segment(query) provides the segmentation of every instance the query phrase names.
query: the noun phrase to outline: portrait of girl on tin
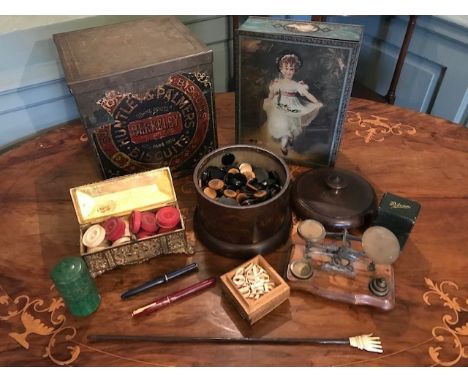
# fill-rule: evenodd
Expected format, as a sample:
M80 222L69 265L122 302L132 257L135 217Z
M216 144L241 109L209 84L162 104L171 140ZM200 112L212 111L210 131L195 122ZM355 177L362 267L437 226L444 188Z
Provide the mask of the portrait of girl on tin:
M292 40L254 38L245 35L239 42L239 57L237 66L236 119L236 143L255 145L268 149L290 163L304 166L333 165L342 132L342 125L353 79L349 71L351 63L349 50L326 42L322 43L315 42L308 44Z
M263 109L266 113L267 117L266 125L268 132L272 138L280 143L283 155L287 156L290 148L293 144L295 139L302 133L304 127L308 126L318 115L323 105L314 95L309 92L309 86L301 80L296 81L296 74L302 66L302 60L298 53L292 51L283 52L277 57L276 61L278 72L278 76L270 82L268 90L268 97L264 99L263 105Z

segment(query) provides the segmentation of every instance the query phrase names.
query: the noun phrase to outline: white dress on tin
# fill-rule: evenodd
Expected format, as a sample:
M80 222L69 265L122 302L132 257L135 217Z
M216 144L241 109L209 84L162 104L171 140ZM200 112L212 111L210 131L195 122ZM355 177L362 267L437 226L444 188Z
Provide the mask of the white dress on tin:
M314 103L307 100L303 102L298 98L297 94L304 95L308 92L308 87L305 83L287 79L277 79L272 81L269 88L270 94L274 94L273 98L265 98L263 108L267 115L267 124L268 130L271 136L278 139L284 136L295 138L302 132L302 128L311 123L316 117L323 104L319 102Z

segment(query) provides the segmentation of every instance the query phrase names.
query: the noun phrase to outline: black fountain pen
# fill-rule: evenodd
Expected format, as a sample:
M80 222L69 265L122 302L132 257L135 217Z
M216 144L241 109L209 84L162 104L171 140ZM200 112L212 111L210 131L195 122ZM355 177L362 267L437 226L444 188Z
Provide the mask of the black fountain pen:
M126 299L156 286L164 283L181 276L187 273L198 270L198 263L193 263L188 265L169 273L159 276L154 279L147 282L127 291L121 295L121 299Z

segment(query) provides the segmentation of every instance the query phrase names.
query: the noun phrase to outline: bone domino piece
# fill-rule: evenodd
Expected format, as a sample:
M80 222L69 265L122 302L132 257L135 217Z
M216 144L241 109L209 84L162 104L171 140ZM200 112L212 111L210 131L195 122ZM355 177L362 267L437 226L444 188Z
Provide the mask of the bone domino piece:
M245 268L239 267L232 278L232 281L244 298L253 299L257 300L274 288L274 283L270 281L270 277L266 271L260 266L251 262Z
M245 277L242 275L235 275L233 279L234 284L239 287L240 286L242 286L245 282Z

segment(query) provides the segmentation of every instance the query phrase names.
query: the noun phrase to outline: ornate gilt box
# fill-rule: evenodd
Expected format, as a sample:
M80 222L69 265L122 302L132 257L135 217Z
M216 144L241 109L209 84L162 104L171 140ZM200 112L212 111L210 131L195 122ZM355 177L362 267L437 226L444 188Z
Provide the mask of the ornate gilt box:
M69 32L53 35L62 64L68 86L75 99L87 134L97 157L103 177L108 178L169 166L174 177L190 174L200 158L217 147L212 74L213 51L195 37L185 25L174 16L155 16L134 21Z
M162 254L185 253L189 254L193 251L187 242L184 222L181 214L180 221L176 227L168 232L156 233L139 239L135 234L131 233L127 242L120 244L108 245L104 247L90 250L83 245L83 235L88 228L93 225L102 224L110 218L117 217L127 221L134 210L154 213L164 207L173 207L180 211L173 185L171 173L168 167L158 169L115 178L70 189L71 196L80 227L80 251L93 277L118 267L143 262Z

